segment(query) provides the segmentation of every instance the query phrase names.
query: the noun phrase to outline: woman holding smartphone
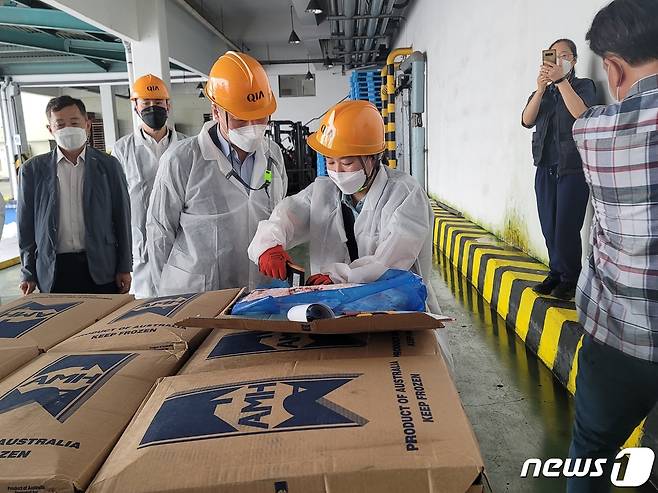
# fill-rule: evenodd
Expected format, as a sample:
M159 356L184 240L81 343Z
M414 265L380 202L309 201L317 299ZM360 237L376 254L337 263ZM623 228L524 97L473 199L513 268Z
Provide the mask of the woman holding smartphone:
M572 136L572 127L575 121L589 107L596 103L596 89L593 80L575 77L575 66L577 62L577 48L574 42L568 39L559 39L550 46L550 52L544 52L542 62L537 79L537 89L530 97L522 115L522 126L535 129L532 140L533 161L536 167L535 188L539 217L549 256L549 273L546 279L532 288L535 292L567 300L574 298L576 284L580 273L582 252L580 235L588 200L589 190L584 178L581 158Z

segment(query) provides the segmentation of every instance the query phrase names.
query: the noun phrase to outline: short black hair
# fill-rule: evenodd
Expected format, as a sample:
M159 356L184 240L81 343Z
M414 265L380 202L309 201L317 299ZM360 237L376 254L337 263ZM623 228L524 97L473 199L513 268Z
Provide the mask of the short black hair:
M614 0L597 13L586 36L592 51L601 57L612 55L617 55L633 66L641 64L658 59L658 0Z
M575 42L570 39L564 38L562 38L557 40L550 45L550 49L553 49L555 45L562 42L567 44L569 48L576 59L578 56L577 51L577 47L575 43Z
M66 107L74 105L77 106L83 116L87 119L87 112L84 104L81 100L67 95L63 95L58 97L52 98L48 103L46 107L46 115L49 121L51 116L52 111L59 111Z

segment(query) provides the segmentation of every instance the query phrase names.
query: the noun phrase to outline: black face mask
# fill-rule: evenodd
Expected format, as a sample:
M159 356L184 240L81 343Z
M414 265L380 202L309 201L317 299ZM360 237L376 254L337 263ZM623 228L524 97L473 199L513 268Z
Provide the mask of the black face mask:
M159 130L164 126L166 122L168 117L168 113L166 109L160 106L152 106L145 108L141 111L140 116L143 122L149 127L155 130Z

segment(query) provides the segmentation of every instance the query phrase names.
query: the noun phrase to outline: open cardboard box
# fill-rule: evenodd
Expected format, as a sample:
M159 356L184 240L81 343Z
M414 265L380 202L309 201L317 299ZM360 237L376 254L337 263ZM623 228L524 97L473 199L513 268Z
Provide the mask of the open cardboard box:
M315 320L310 322L295 322L286 320L253 318L229 315L230 309L241 297L245 290L242 290L221 314L214 318L190 317L176 323L180 326L220 329L252 330L290 333L299 332L306 333L329 334L374 332L384 332L400 330L423 330L443 328L443 322L453 320L449 317L421 312L384 312L362 313L355 315L341 316L336 318Z
M379 357L396 357L418 355L443 356L434 330L347 334L286 333L277 332L245 331L226 329L215 329L206 339L181 370L179 374L184 374L243 368L254 366L281 364L292 361L348 359L355 359Z

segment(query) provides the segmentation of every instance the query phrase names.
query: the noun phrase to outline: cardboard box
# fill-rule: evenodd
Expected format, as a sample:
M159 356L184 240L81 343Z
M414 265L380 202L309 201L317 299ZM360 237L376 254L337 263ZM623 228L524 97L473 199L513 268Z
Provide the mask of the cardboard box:
M135 301L125 306L58 345L54 350L59 351L104 351L127 350L184 350L197 347L211 330L202 328L174 325L178 321L192 317L213 317L222 312L234 301L240 289L227 290L156 298Z
M418 331L405 331L381 333L349 334L335 334L331 335L319 334L243 331L216 329L207 338L182 369L180 374L239 368L300 360L323 360L374 357L395 357L417 355L433 355L440 354L434 330Z
M144 493L164 491L234 493L343 493L458 492L479 491L483 465L478 446L443 359L436 356L411 356L398 358L376 358L323 361L300 361L242 369L183 375L162 379L140 409L90 487L89 493L127 492Z
M180 321L177 325L221 329L250 330L295 333L303 332L321 334L333 334L383 332L388 332L402 329L407 330L423 330L443 328L443 322L452 320L451 318L422 312L376 312L326 319L315 320L311 322L295 322L277 319L258 319L227 315L223 315L212 318L191 318Z
M0 492L72 492L85 489L158 377L174 374L180 363L178 354L160 351L142 352L64 353L49 352L42 355L0 383Z
M8 304L0 306L0 348L7 347L15 347L16 343L25 346L32 346L43 352L51 348L60 342L82 330L133 299L132 295L48 294L33 294L14 301Z
M5 340L4 347L0 347L0 379L4 378L11 373L38 356L39 352L36 346L30 344L26 345L21 344L16 341L12 341L13 345L9 344Z

